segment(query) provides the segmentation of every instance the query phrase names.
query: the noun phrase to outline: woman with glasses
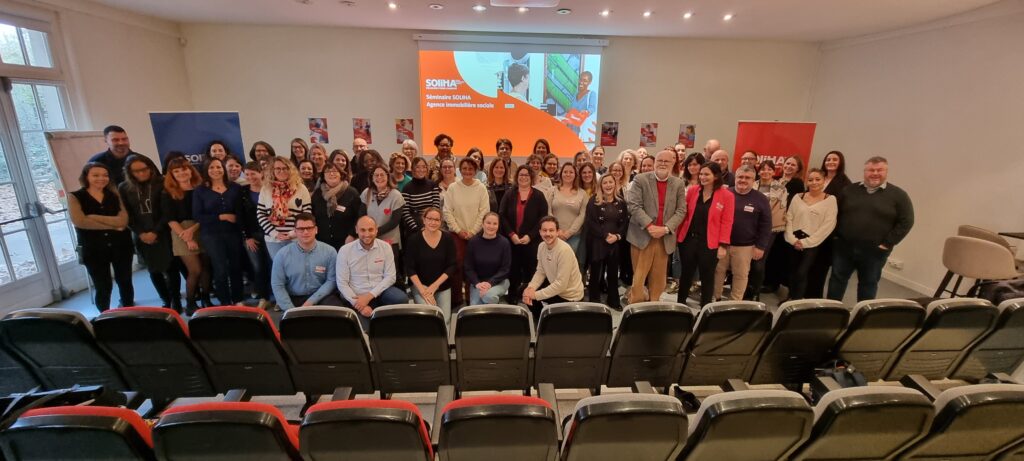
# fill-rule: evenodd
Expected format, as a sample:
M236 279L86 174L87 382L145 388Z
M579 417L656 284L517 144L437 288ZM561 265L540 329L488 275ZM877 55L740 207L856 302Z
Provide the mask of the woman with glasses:
M260 224L267 238L267 246L271 259L284 246L292 241L295 222L294 216L299 213L304 212L308 213L312 211L310 194L303 183L294 164L280 157L274 157L270 163L271 170L269 175L264 175L263 186L259 198L257 213Z
M136 251L140 260L146 267L155 290L161 298L164 307L169 307L180 313L182 309L180 293L180 278L171 249L171 239L166 217L161 206L161 196L163 192L163 176L160 175L154 162L144 155L131 155L125 163L125 181L117 188L128 215L128 227L132 232Z
M415 303L435 306L441 309L446 323L450 323L452 303L452 288L456 267L456 256L455 243L452 235L441 229L442 219L441 209L429 207L422 212L423 229L409 237L404 252L404 269L412 284Z

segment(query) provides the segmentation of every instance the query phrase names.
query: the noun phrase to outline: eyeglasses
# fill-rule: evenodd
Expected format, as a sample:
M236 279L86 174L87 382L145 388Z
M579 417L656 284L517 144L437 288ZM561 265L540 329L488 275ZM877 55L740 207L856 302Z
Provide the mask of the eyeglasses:
M317 226L305 226L303 227L295 227L294 230L297 231L302 232L315 230Z

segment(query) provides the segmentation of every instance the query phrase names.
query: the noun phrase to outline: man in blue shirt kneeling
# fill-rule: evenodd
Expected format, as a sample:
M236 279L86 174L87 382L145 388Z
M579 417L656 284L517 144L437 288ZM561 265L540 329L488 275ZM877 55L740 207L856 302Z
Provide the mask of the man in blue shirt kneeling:
M294 232L296 236L295 243L284 247L274 256L271 280L271 286L279 308L286 310L295 306L308 306L319 305L342 306L342 301L336 291L335 279L337 253L329 244L316 240L317 228L314 216L309 213L299 213L296 217Z

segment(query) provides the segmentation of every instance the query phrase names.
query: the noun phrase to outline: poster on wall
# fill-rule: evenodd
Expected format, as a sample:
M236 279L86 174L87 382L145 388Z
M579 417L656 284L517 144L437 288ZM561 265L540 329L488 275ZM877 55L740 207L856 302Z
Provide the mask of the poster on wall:
M617 141L619 126L619 122L602 122L600 144L602 146L617 146Z
M326 144L330 142L329 137L327 121L327 117L308 117L309 135L309 142L313 144L317 143L322 144Z
M201 165L205 158L206 150L211 141L220 140L244 163L241 153L245 152L242 139L238 112L150 112L150 119L162 167L166 165L165 157L172 151L182 152L193 165Z
M758 154L758 164L765 160L772 160L776 166L776 175L781 175L783 162L790 156L797 156L802 160L804 165L808 165L812 147L816 124L811 122L779 122L739 121L733 163L733 170L739 166L739 160L742 153L751 150Z
M657 142L657 137L658 123L642 123L640 130L640 147L655 147Z
M365 140L368 144L372 144L372 137L371 122L369 118L352 118L353 134L353 138L359 138Z
M678 143L683 145L687 148L693 148L695 141L695 124L681 124L679 130Z
M396 143L401 144L407 140L414 140L414 121L410 118L401 118L399 119L395 119L396 135Z

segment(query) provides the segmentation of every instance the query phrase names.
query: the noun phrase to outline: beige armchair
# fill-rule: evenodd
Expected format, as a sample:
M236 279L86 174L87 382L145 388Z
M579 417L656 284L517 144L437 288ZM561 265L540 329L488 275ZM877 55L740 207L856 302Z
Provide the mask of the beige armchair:
M1013 254L1009 252L1005 246L987 239L959 236L946 238L943 253L943 265L947 268L947 272L933 297L939 298L946 291L954 297L961 296L958 292L963 278L975 279L973 284L965 296L974 296L980 283L986 281L1008 280L1021 276L1016 267ZM952 290L947 289L953 275L959 276Z

